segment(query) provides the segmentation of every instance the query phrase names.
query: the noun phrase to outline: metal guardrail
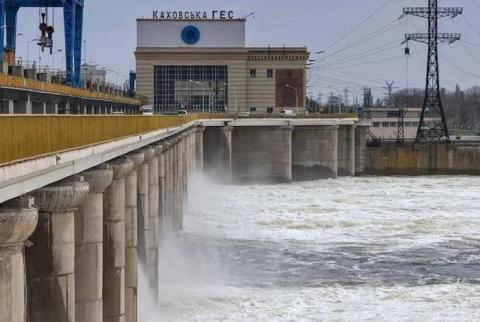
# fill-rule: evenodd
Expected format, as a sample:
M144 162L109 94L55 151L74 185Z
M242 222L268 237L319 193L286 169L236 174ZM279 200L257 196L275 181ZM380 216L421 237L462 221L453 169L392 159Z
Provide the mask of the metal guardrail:
M40 156L97 144L139 134L150 132L164 128L175 127L196 120L198 115L180 116L115 116L111 115L101 116L38 116L33 115L29 116L0 116L0 165Z
M41 156L98 144L130 136L137 135L165 128L175 127L198 120L215 119L235 119L241 117L237 114L203 113L183 116L170 115L156 116L144 116L140 115L132 116L102 115L0 115L0 166L13 162L17 162ZM352 118L350 114L328 114L327 118ZM322 119L324 114L315 116ZM307 117L298 115L298 119ZM278 118L275 114L271 118ZM256 115L250 118L258 118Z
M0 74L0 86L14 88L45 92L59 94L90 99L103 100L134 105L142 105L139 100L127 97L99 92L94 92L58 84L48 83L25 78Z

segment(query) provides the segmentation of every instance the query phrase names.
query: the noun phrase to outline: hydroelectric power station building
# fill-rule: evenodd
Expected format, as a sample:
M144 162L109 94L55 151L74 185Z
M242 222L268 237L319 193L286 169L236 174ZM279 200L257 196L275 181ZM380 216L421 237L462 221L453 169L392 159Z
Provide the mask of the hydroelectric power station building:
M153 105L156 114L181 110L213 112L241 112L276 113L288 110L304 110L306 93L306 65L309 55L306 47L246 47L246 19L234 19L232 11L192 12L159 12L155 11L152 18L137 18L137 47L135 52L137 76L137 95L147 98L149 104Z

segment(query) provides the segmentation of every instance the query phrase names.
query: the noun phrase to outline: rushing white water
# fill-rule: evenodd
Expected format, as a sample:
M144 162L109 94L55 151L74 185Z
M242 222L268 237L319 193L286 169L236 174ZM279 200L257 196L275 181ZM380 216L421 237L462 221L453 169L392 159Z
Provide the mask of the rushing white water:
M163 244L160 262L160 303L147 302L145 293L141 294L140 321L399 321L480 321L480 177L365 177L277 185L219 186L198 179L191 187L189 209L184 221L184 231L180 239Z

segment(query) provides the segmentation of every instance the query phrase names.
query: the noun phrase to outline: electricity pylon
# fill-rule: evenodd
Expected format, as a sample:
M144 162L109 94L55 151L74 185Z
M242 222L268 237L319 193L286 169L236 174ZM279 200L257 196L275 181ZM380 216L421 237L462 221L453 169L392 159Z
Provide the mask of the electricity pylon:
M463 13L463 8L458 7L438 8L438 0L428 0L428 7L414 7L404 8L402 17L406 15L411 15L428 19L428 33L411 33L405 34L405 39L403 43L408 43L410 40L428 44L428 57L426 79L425 96L418 129L417 128L416 142L450 142L450 138L440 94L439 65L438 52L438 44L446 42L452 43L459 40L461 36L459 33L438 33L438 19L446 17L455 17ZM429 122L425 120L428 113Z

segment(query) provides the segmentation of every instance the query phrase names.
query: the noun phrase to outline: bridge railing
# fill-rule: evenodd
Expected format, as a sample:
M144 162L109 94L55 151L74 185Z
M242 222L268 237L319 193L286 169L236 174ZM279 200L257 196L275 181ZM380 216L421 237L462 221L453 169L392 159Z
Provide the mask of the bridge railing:
M196 115L151 117L145 116L113 116L108 115L102 116L63 116L59 115L53 116L28 115L23 116L0 116L0 165L59 152L76 149L87 146L162 129L179 126L198 119Z
M102 143L167 128L175 127L202 119L237 119L239 115L231 114L204 113L206 114L192 114L184 116L169 115L157 116L144 116L140 115L128 116L106 115L0 115L0 166L9 163L57 153ZM328 118L352 118L351 114L329 114ZM303 119L307 116L296 116ZM278 118L274 114L271 118ZM259 116L250 116L255 119ZM316 118L324 118L317 115Z
M0 74L0 86L14 88L59 94L90 99L103 100L127 104L134 105L141 105L140 100L122 96L99 92L94 92L58 84L43 82L31 79Z

